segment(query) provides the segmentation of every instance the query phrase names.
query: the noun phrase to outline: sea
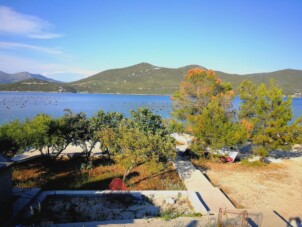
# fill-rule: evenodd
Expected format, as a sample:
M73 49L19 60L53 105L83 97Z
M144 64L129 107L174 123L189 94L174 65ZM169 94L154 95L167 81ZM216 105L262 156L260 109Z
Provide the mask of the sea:
M101 109L106 112L110 112L115 111L124 113L126 116L130 116L130 110L136 110L140 107L147 107L156 114L158 114L165 118L171 117L172 103L170 96L158 95L136 95L114 94L93 94L71 93L56 93L34 92L0 92L0 125L15 120L25 121L28 117L29 119L40 113L44 113L58 118L64 114L64 109L69 109L75 113L84 112L89 117L96 113ZM293 98L292 104L294 117L293 120L302 114L302 98ZM235 97L233 104L233 109L238 109L241 101L239 97Z

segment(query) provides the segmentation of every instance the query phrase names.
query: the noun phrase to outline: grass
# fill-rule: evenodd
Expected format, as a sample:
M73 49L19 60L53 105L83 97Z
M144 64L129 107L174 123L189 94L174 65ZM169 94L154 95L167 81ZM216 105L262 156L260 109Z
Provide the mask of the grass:
M220 171L235 171L237 172L252 171L250 170L257 171L257 170L262 171L267 170L267 171L276 169L280 168L280 166L276 164L268 164L261 161L259 161L249 162L245 159L239 162L229 163L224 163L218 160L210 160L202 158L198 158L200 159L193 159L191 160L194 166L200 169L205 171L209 169L211 170Z
M246 159L242 159L244 160L241 160L240 164L244 166L251 167L263 167L268 165L268 164L264 162L259 160L251 162Z
M160 213L160 217L164 220L167 221L171 221L169 220L175 219L179 217L194 217L198 218L201 217L201 213L187 213L175 211L174 209L167 209L169 210L165 210Z
M51 160L40 158L24 163L20 163L13 168L13 183L15 187L25 188L34 187L39 187L45 190L107 190L111 180L117 177L122 177L123 173L123 167L111 160L105 159L99 159L93 160L91 169L87 170L81 168L83 161L82 159L60 160ZM166 166L154 166L154 164L147 163L136 167L128 177L126 184L130 190L185 190L185 186L184 186L172 164L168 162Z

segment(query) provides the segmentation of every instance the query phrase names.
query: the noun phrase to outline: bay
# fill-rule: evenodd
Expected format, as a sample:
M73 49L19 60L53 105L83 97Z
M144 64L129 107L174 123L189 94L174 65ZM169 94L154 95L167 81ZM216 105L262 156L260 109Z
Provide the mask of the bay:
M164 118L170 117L171 109L171 100L169 96L153 95L139 95L105 94L92 94L70 93L54 93L32 92L0 92L0 124L3 124L13 120L19 120L23 121L27 118L33 118L36 114L41 113L49 114L54 117L61 117L64 113L64 109L70 109L74 112L85 112L88 117L94 115L100 108L106 112L111 111L123 112L126 116L130 116L130 110L136 110L140 107L147 107L155 113L160 115ZM292 103L293 107L294 119L301 115L302 115L302 98L294 98ZM238 109L240 102L239 97L235 97L233 104L234 108Z

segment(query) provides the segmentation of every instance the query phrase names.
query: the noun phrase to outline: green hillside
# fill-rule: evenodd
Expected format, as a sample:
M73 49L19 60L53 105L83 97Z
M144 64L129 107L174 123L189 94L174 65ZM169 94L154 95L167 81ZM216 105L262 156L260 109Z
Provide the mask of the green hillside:
M196 65L191 65L179 68L169 68L159 67L146 63L143 63L132 66L123 68L107 70L81 80L69 83L53 83L34 79L11 84L4 84L0 85L0 90L9 91L35 91L58 92L76 92L99 93L110 93L133 94L172 94L178 89L179 85L187 71L192 68L201 67ZM230 74L218 71L216 73L222 80L231 82L235 90L244 78L250 80L258 84L263 83L268 84L271 78L275 79L278 85L283 88L284 93L289 95L302 91L302 70L297 70L288 69L267 73L261 73L242 75L234 74Z
M178 88L180 82L187 71L191 68L198 67L196 66L188 66L180 68L174 69L169 68L157 67L147 63L141 63L141 64L119 69L114 69L105 71L92 76L82 80L77 81L71 84L80 92L112 93L119 93L152 94L171 94L175 92Z
M71 85L75 87L78 92L112 93L124 93L147 94L173 94L178 88L181 81L188 70L197 67L202 67L195 65L191 65L179 68L169 68L159 67L146 63L142 63L140 64L124 68L108 70L94 75L90 77L71 83ZM232 83L233 87L236 89L241 82L245 79L251 80L256 83L269 83L270 79L274 78L279 86L281 86L286 94L293 94L298 91L302 90L302 70L294 70L288 69L269 73L248 74L246 75L230 74L217 71L217 75L224 81L228 81Z
M234 74L229 74L221 72L216 72L217 75L224 81L230 81L235 89L236 89L241 82L242 81L246 79L246 80L250 80L258 84L263 83L268 84L271 78L272 79L273 78L276 82L283 90L284 93L288 95L294 94L297 92L301 92L302 90L302 71L300 70L286 69L285 70L281 70L273 72L267 73L259 73L242 75Z
M63 83L56 83L48 82L43 80L35 79L30 79L28 80L24 80L16 83L8 84L0 84L0 90L3 91L29 91L56 92L71 92L73 93L77 91L71 86Z

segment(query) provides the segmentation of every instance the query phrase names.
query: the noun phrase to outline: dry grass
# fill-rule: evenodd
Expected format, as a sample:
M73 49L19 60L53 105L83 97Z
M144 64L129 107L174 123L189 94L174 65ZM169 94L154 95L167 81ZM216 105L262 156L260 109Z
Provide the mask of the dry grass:
M25 188L30 187L39 187L45 190L62 190L66 189L73 190L104 190L108 189L109 184L113 178L122 177L123 173L123 167L120 165L106 159L93 161L93 168L90 170L81 170L80 166L84 161L80 159L64 160L53 161L41 158L15 166L13 170L13 184L17 187ZM130 190L186 190L176 171L171 163L168 163L165 167L148 163L146 163L132 170L126 183Z

